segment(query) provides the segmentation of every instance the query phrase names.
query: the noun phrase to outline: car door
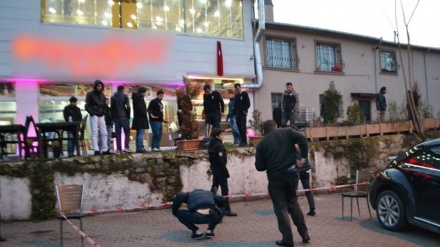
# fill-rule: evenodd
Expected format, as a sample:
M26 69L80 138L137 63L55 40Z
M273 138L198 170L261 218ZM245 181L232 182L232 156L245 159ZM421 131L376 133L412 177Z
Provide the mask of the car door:
M417 220L440 224L440 147L436 147L430 147L415 153L408 157L405 162L405 174L412 185L416 204L414 215Z

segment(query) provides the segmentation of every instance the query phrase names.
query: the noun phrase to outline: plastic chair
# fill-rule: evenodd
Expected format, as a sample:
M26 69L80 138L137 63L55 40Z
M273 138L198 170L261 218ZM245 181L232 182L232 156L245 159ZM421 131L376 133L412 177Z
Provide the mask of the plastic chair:
M64 220L69 219L76 219L80 221L80 230L83 230L82 222L82 218L85 216L82 212L82 202L84 191L84 185L57 185L56 188L59 212L58 219L60 222L60 236L61 246L63 246L63 224ZM81 246L83 246L83 238L81 235Z
M346 197L350 198L350 202L351 212L350 210L351 222L353 218L352 216L353 206L353 199L355 198L357 203L358 211L360 217L360 210L358 198L366 198L368 210L370 215L370 219L372 219L371 210L370 210L368 194L369 189L369 185L370 179L372 175L371 172L366 170L362 171L357 170L356 173L356 182L354 186L354 191L347 192L343 192L341 193L342 197L342 217L344 220L344 198ZM361 183L367 183L369 184L364 184L358 185Z
M88 115L86 115L81 121L80 128L79 139L79 143L82 154L83 155L87 155L87 145L85 139L85 132L87 123Z

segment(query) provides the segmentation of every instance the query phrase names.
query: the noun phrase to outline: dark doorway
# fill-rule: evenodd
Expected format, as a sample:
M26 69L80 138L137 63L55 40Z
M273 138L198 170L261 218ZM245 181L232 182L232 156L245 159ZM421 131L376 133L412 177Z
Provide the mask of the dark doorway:
M371 101L367 100L359 100L359 105L363 113L365 118L365 122L370 123L371 121Z

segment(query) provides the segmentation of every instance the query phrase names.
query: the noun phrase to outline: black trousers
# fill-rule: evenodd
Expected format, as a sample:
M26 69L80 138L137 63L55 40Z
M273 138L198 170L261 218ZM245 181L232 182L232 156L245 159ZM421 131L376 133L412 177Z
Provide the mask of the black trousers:
M297 198L298 174L297 170L293 170L274 176L269 177L268 191L272 201L274 210L278 223L278 228L282 236L282 241L286 243L293 243L293 237L290 220L290 217L297 228L298 233L302 236L308 235L308 231L302 211L298 203Z
M241 144L247 144L246 131L246 121L247 115L246 115L242 113L237 113L236 116L236 122L241 139Z
M310 173L306 171L301 171L299 174L301 183L303 187L303 189L310 189ZM315 208L315 204L313 194L311 191L306 191L305 193L309 206L310 210L314 210Z

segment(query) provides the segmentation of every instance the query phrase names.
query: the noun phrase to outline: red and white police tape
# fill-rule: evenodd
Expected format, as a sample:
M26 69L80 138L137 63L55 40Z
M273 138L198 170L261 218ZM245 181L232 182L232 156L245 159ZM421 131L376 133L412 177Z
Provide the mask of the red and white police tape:
M99 245L94 241L90 238L76 226L63 214L60 215L69 223L67 224L69 224L74 228L76 232L80 234L83 238L93 246L98 247L100 247L100 245Z

